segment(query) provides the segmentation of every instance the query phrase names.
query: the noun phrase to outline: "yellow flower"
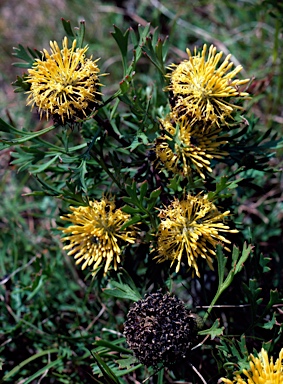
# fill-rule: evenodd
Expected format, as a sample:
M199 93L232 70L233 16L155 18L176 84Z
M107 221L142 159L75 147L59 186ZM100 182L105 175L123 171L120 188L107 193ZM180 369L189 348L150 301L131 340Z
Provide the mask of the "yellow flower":
M96 63L99 59L93 61L91 56L89 59L85 57L88 47L80 48L76 48L76 40L74 40L70 49L68 49L68 40L66 36L63 41L63 47L61 51L56 41L50 43L51 53L44 49L42 60L36 59L32 68L28 70L29 74L26 81L31 84L30 90L28 93L27 105L36 106L40 113L40 118L45 112L47 121L51 115L55 120L61 123L72 122L85 117L93 110L96 105L100 103L99 98L100 94L99 89L100 85L98 75L100 71Z
M220 159L229 154L219 147L228 142L224 139L225 135L220 135L222 129L215 124L206 128L200 127L198 123L191 125L185 115L176 123L170 114L165 120L161 120L161 124L166 134L158 138L155 146L155 150L157 157L164 166L166 168L176 174L179 173L188 176L194 168L204 180L205 178L204 170L212 172L210 165L212 158Z
M93 275L95 275L99 266L104 265L104 274L106 274L112 263L116 271L118 265L121 261L121 243L135 243L135 232L131 226L126 230L120 231L121 226L130 219L130 215L125 213L120 209L116 209L114 201L104 197L101 201L89 201L89 206L70 207L71 213L60 218L73 224L66 228L59 228L67 236L61 239L70 243L62 248L68 251L68 255L73 256L76 260L76 264L83 263L82 268L83 270L88 266L93 265Z
M240 374L238 373L235 375L233 381L225 378L221 378L223 383L231 384L235 383L236 384L283 384L283 367L282 363L283 357L283 347L279 353L279 357L274 365L273 360L272 356L269 361L267 352L262 348L260 354L259 352L259 357L256 357L251 354L250 357L250 370L243 370L243 374L246 378L242 378Z
M232 79L243 69L240 65L230 71L233 64L230 60L231 56L229 54L220 66L217 66L222 56L222 52L216 53L216 49L212 44L208 51L208 56L206 59L207 50L207 46L205 43L201 53L196 53L196 48L193 56L189 49L186 51L190 59L182 61L179 65L173 64L168 68L173 72L166 76L170 78L170 84L165 90L172 91L175 104L173 111L179 116L185 114L190 118L192 123L201 120L205 122L215 123L225 122L225 118L229 117L235 109L240 107L230 103L228 99L236 97L247 97L248 93L239 91L238 87L247 83L249 79L240 80L238 79Z
M235 233L239 231L235 230L230 230L228 226L223 223L223 219L231 212L227 211L220 213L214 204L208 199L207 195L203 196L199 195L195 196L188 194L184 200L180 201L176 199L172 202L170 206L161 210L159 216L161 220L158 231L157 250L158 254L155 258L160 262L172 259L171 266L176 262L176 272L178 272L182 261L187 261L188 266L194 268L197 276L200 276L197 263L199 257L205 259L212 270L212 256L216 255L215 250L216 246L219 242L230 243L226 238L219 234L219 232L230 232ZM227 250L230 249L223 247Z

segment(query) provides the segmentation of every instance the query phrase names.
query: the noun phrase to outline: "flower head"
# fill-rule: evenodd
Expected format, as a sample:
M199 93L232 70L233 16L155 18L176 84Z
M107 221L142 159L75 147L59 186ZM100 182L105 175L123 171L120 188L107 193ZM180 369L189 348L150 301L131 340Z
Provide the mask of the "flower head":
M232 79L243 69L240 65L231 70L234 63L230 62L231 55L228 55L220 66L217 66L222 56L222 52L216 53L216 49L212 44L209 49L207 59L207 46L205 43L201 53L196 53L196 48L193 56L189 49L186 50L190 59L182 61L179 65L173 64L168 68L173 71L168 76L170 79L170 84L166 89L172 91L175 104L173 111L179 115L185 115L190 117L192 123L201 120L205 122L215 123L225 122L225 118L229 117L235 109L240 108L230 102L230 99L236 97L246 97L248 93L239 91L238 87L247 83L249 79L240 80L238 79Z
M205 259L212 270L212 256L216 256L215 249L218 242L231 243L226 238L219 234L219 232L230 232L235 233L239 231L235 230L230 230L228 226L223 223L224 218L231 212L220 213L214 204L208 199L207 195L203 196L199 195L195 196L188 194L184 200L180 201L176 199L172 202L170 206L161 210L159 216L161 220L158 231L157 250L158 254L155 258L160 262L171 260L171 266L176 262L176 272L178 272L182 261L186 260L189 267L194 268L197 276L200 276L197 263L199 257Z
M99 59L95 60L89 59L85 57L88 47L80 48L76 48L77 42L74 40L70 49L68 47L68 40L66 36L63 41L63 47L61 50L56 42L50 42L51 53L44 49L42 60L36 59L32 68L28 70L29 74L26 81L31 84L27 104L38 107L41 118L44 112L48 120L50 115L57 121L61 123L72 122L85 117L91 112L96 105L100 103L99 98L101 94L99 90L100 85L98 76L100 71L97 65Z
M90 201L88 206L70 207L72 212L60 218L73 224L66 228L59 228L66 236L61 241L69 241L69 244L64 246L63 249L67 250L69 256L73 255L76 260L76 265L83 262L82 269L93 264L93 275L95 275L97 269L100 265L104 265L104 273L106 274L111 264L113 264L116 271L118 263L121 261L121 243L135 243L135 232L132 227L128 227L128 230L120 231L121 226L130 219L130 215L125 213L120 209L116 209L114 201L104 197L101 201Z
M187 120L186 116L182 116L176 123L170 114L166 119L161 121L164 132L163 136L159 137L156 142L155 149L157 157L166 169L170 170L174 173L179 173L185 176L189 176L194 168L202 178L205 178L204 171L212 172L210 165L212 158L222 158L229 153L221 149L222 145L228 143L223 134L221 136L221 128L215 124L205 128L196 123L192 125Z
M255 356L251 354L249 363L250 369L246 370L244 369L242 373L246 377L242 377L240 373L236 373L234 377L233 381L225 378L221 378L223 383L231 384L235 383L236 384L283 384L283 367L282 363L283 357L283 347L281 350L275 364L274 365L272 356L269 361L267 352L262 348L260 354L259 352L259 357L255 357Z
M134 303L127 315L127 319L124 325L124 332L128 344L130 348L141 363L147 366L157 366L160 362L165 366L170 366L175 363L179 363L186 358L191 348L192 342L195 340L198 326L198 321L192 313L187 309L182 301L175 296L171 296L157 292L145 296L145 298Z

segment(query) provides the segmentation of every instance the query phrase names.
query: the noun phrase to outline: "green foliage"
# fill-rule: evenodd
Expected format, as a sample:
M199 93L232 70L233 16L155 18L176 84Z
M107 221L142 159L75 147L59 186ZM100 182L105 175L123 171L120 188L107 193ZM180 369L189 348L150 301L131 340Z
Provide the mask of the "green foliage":
M105 288L104 291L105 294L127 300L137 301L141 299L142 297L130 275L124 270L123 269L119 275L118 274L119 282L115 281L111 281L110 283L111 287ZM123 284L122 280L126 281Z
M119 345L125 343L125 339L118 339L113 342L103 341L105 340L99 340L95 342L96 348L92 351L98 364L93 364L93 374L98 376L98 377L102 376L107 382L112 383L125 383L122 377L140 368L142 365L137 362L131 351ZM122 357L117 359L118 356ZM106 364L105 359L107 362Z
M28 47L25 49L20 43L17 49L15 46L13 55L17 58L24 61L24 63L20 62L17 62L13 64L15 66L21 68L31 68L33 64L35 59L40 59L42 58L42 54L41 52L37 50L33 50Z
M157 138L162 134L159 121L169 113L172 101L171 95L164 91L168 64L187 58L184 48L211 42L234 54L250 75L261 65L257 75L266 80L265 62L272 56L276 72L282 73L282 61L278 39L283 25L277 14L281 6L273 1L244 3L245 12L239 6L225 1L213 4L205 1L192 6L190 16L185 9L183 18L175 17L170 3L165 2L151 14L152 23L121 27L119 15L110 16L106 28L101 21L101 38L90 36L83 20L74 30L69 21L62 19L63 29L70 42L76 39L78 49L89 43L89 54L100 58L102 71L108 72L102 92L101 102L84 121L78 121L74 126L46 125L27 110L19 117L0 118L0 147L4 165L2 170L0 219L0 264L1 268L0 295L2 333L0 347L3 382L32 383L120 383L154 381L156 374L158 383L187 381L198 382L200 376L190 367L201 366L207 382L217 382L221 376L248 369L248 353L257 353L263 345L274 357L279 352L282 334L281 307L283 303L282 264L282 199L280 155L283 141L278 126L281 79L262 90L259 78L250 83L247 90L255 95L246 105L246 111L237 112L227 126L220 125L228 140L223 149L229 154L222 159L212 158L211 163L212 173L207 173L204 181L195 171L187 177L161 168L154 152ZM204 321L204 328L199 332L188 363L178 371L146 368L135 359L123 336L123 325L131 303L139 300L148 292L160 289L178 296L188 303L188 309L199 312ZM231 228L238 228L238 233L222 233L232 244L227 247L217 246L213 272L199 256L200 278L194 277L185 264L177 274L170 267L170 261L158 264L154 260L160 211L175 199L181 199L187 194L206 194L221 212L230 211L226 224ZM130 216L122 225L120 231L134 227L137 233L135 244L122 248L123 256L117 271L111 268L105 277L101 269L94 278L90 278L90 269L81 270L62 250L57 222L70 206L87 206L90 200L100 200L104 196L114 196L117 207ZM253 51L241 34L234 35L233 31L247 24L254 13L263 17L265 10L276 20L273 55L267 50L264 62L259 62L263 49L258 43ZM43 59L42 52L19 44L13 54L19 61L13 65L26 71L37 59ZM22 73L13 84L15 93L28 92L27 73ZM146 4L138 4L142 19L147 20L149 10ZM112 23L114 30L109 38L105 32ZM221 30L228 19L232 21L226 32ZM261 31L263 37L269 38L269 28ZM107 59L113 59L114 66L107 67ZM202 8L205 15L197 22ZM123 18L127 12L119 7Z
M80 24L78 28L76 28L74 32L73 32L70 21L68 21L63 18L62 19L62 24L68 38L69 38L72 42L75 38L77 43L77 48L81 48L84 46L85 28L85 23L84 21L80 21Z
M244 369L249 369L248 354L246 343L246 338L242 334L240 340L233 340L235 339L230 340L225 338L222 338L218 347L218 352L224 362L223 367L225 369L229 372L232 373L236 371L240 372Z
M216 337L218 337L222 335L224 330L224 326L220 327L220 322L217 318L211 327L211 328L204 330L198 332L198 333L200 336L204 336L208 335L210 336L212 340Z

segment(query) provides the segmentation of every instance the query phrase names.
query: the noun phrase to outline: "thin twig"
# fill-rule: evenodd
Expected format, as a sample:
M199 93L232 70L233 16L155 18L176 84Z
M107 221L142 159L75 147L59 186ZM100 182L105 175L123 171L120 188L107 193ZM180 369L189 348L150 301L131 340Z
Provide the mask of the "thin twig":
M99 318L104 313L106 309L106 307L107 306L103 305L100 311L97 316L93 319L89 325L87 326L86 331L89 331L91 328Z
M40 384L43 378L48 374L49 370L50 369L46 369L41 377L39 378L38 383L39 384ZM50 353L48 353L48 363L49 365L51 361L50 357Z
M199 377L204 384L208 384L207 383L198 370L190 363L191 368L192 368Z
M37 255L32 258L24 265L18 268L9 275L5 277L1 280L0 281L0 285L4 285L5 284L15 275L22 270L26 268L33 263L36 259L42 257L39 255Z
M251 306L251 304L245 304L241 305L221 305L205 306L197 306L194 308L200 309L217 308L242 308Z
M203 342L201 342L192 348L190 349L192 350L196 349L204 344L204 342L208 339L210 335L208 335L201 341Z

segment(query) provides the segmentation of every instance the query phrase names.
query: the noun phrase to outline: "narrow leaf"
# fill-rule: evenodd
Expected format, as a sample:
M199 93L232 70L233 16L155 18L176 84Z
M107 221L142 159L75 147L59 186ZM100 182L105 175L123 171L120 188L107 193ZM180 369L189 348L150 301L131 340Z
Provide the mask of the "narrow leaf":
M140 189L140 202L143 202L145 196L148 188L148 184L147 181L145 181L141 184Z
M95 359L107 383L108 384L120 384L119 380L108 366L101 358L98 354L93 354L93 356Z
M207 329L208 330L203 330L198 332L199 335L204 336L209 334L210 335L212 340L216 337L222 335L224 330L224 326L220 327L219 328L220 324L219 318L218 320L217 318L211 328Z
M67 35L70 39L72 41L73 41L75 37L71 27L70 21L68 19L68 21L63 18L61 19L63 26L63 27Z

